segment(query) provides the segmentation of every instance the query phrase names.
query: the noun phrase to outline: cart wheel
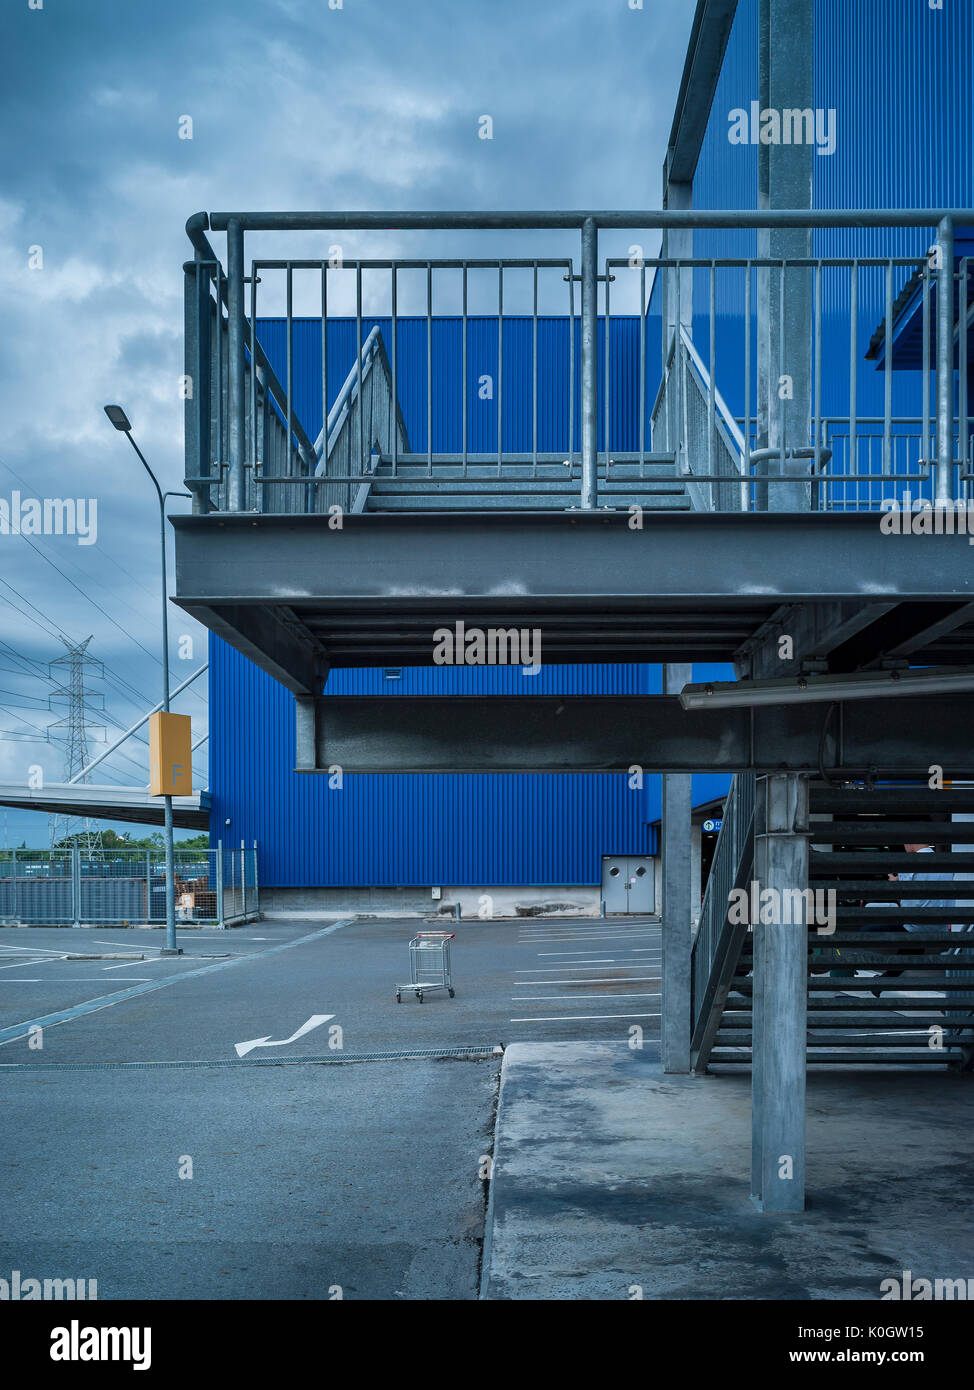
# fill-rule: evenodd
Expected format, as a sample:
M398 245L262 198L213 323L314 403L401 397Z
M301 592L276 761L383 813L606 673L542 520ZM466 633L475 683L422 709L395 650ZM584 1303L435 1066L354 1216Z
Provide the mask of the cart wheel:
M397 990L396 995L396 1000L397 1004L401 1004L401 992Z
M417 994L418 1001L421 1003L424 997L422 991L419 991Z
M449 988L449 995L450 999L455 997L455 992L453 988Z

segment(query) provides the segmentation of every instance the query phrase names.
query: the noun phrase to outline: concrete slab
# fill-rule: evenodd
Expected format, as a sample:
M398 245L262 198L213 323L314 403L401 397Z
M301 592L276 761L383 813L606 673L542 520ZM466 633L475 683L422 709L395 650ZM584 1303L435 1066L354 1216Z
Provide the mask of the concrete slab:
M750 1202L750 1076L687 1077L666 1075L652 1055L618 1042L511 1044L504 1057L481 1293L489 1299L879 1300L885 1278L965 1278L974 1275L974 1161L969 1140L974 1116L974 1085L969 1077L892 1072L808 1075L808 1209L797 1215L759 1214Z

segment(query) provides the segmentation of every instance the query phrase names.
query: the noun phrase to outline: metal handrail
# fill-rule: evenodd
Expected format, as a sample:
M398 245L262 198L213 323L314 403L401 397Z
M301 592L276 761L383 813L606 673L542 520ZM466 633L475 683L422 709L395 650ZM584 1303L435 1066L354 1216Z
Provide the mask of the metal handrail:
M692 1034L691 1051L694 1070L704 1070L716 1034L747 929L747 925L728 922L729 895L747 879L753 862L755 781L753 773L735 774L724 806L723 817L693 945L691 969L692 1003Z

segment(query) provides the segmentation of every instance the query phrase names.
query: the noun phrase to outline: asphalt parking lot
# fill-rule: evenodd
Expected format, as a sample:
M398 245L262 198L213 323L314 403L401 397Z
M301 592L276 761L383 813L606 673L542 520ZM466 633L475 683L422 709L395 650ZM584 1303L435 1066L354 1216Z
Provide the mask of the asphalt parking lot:
M474 1298L476 1294L484 1209L483 1165L490 1152L500 1055L492 1050L513 1041L630 1037L636 1025L653 1053L659 1033L659 925L646 919L536 919L458 923L454 952L455 999L439 993L395 1003L395 985L408 978L407 944L420 922L264 921L232 932L185 932L182 957L162 957L163 933L105 928L0 931L0 1097L6 1120L0 1167L0 1274L98 1279L98 1298Z

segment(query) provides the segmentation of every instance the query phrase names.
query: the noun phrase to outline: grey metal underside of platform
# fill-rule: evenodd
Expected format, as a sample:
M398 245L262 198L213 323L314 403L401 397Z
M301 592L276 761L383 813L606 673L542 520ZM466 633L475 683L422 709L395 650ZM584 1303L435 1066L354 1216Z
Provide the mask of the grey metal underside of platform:
M545 662L732 661L791 615L815 633L808 651L821 647L835 669L858 669L890 655L923 663L974 663L974 559L966 536L894 536L882 534L877 513L645 513L641 530L630 529L627 511L472 512L345 515L341 529L331 529L328 516L221 513L174 518L177 565L175 602L298 694L314 687L313 669L322 667L431 664L433 628L457 622L542 628ZM831 652L809 615L840 613Z

